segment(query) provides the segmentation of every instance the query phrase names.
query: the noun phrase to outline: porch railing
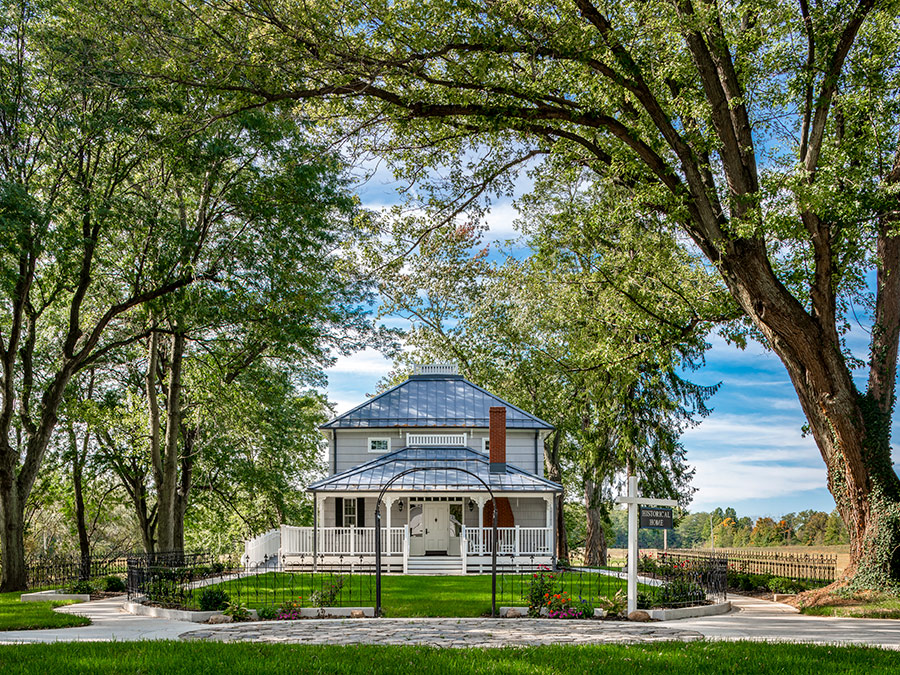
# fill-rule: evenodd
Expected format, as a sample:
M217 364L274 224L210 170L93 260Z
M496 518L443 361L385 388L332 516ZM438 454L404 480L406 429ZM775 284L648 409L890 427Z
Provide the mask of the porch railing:
M327 527L318 529L318 541L315 549L318 554L331 555L375 555L375 527L351 528L341 528ZM314 550L313 545L314 529L309 527L282 526L281 555L300 554L312 554ZM382 528L382 550L385 555L401 555L404 547L403 537L404 528L400 527Z
M284 525L280 528L269 531L247 542L242 560L256 563L265 560L281 559L284 555L311 555L315 553L328 556L370 556L375 554L375 528L324 527L318 529L318 540L314 546L314 531L312 527L300 527ZM552 529L537 527L498 527L498 555L511 556L552 556ZM491 554L491 527L463 527L460 533L460 543L465 549L459 553L469 556L483 556ZM384 555L404 555L408 553L407 531L405 527L382 528L382 550Z
M551 555L551 529L536 527L516 527L498 528L498 544L497 551L498 555ZM491 555L492 527L463 527L462 536L467 541L467 555Z

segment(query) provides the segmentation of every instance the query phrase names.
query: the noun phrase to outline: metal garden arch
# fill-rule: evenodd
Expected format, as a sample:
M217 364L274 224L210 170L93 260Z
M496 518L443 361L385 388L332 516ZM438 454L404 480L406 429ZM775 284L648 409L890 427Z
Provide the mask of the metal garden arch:
M376 599L375 616L381 616L381 518L380 509L385 492L394 482L406 475L420 471L443 470L451 470L467 474L480 482L489 493L493 507L492 528L492 543L491 547L492 555L492 617L497 616L496 601L496 564L498 533L497 529L498 511L497 502L491 487L476 474L468 470L456 467L418 467L405 470L390 479L382 488L376 501L375 510L375 546L376 568Z

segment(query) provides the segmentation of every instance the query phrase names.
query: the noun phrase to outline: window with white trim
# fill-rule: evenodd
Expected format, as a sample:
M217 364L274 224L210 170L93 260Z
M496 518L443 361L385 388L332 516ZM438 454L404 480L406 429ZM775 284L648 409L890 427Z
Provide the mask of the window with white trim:
M390 437L370 437L368 440L368 452L373 453L385 453L390 451Z
M482 438L482 449L484 453L489 454L489 442L490 444L489 438Z
M343 499L343 527L356 527L357 523L357 517L356 510L357 504L356 499L348 498Z

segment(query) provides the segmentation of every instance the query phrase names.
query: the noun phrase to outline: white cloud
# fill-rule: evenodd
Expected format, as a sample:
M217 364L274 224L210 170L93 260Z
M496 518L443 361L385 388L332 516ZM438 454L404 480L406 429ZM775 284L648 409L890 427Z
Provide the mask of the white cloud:
M381 353L373 349L366 349L349 356L339 356L334 365L327 369L326 373L330 376L337 373L364 376L373 376L382 377L390 371L392 362L384 357Z
M706 508L725 505L749 499L783 499L796 493L820 489L826 485L825 465L820 462L818 466L789 466L773 463L758 463L754 460L745 461L735 456L713 457L692 462L697 471L693 483L698 489L691 507L700 510Z

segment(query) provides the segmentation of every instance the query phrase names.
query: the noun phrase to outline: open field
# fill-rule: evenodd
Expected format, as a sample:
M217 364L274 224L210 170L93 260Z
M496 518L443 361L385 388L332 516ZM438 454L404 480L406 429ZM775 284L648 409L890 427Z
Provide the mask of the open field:
M831 596L827 603L814 606L801 608L801 612L808 615L863 618L884 619L900 619L900 597L888 595L867 594L848 597L841 597Z
M371 674L393 673L564 674L592 673L665 675L757 673L761 674L790 673L794 675L860 672L883 673L896 671L897 652L872 648L713 642L677 643L669 642L637 646L616 645L490 649L438 649L425 647L327 646L157 642L109 644L89 643L0 646L0 671L7 675L51 675L71 673L165 675L220 675L224 672L268 675L273 672Z
M22 603L19 599L21 593L0 593L0 631L57 628L89 625L91 620L83 617L55 612L52 608L72 603L68 602L36 602Z
M408 575L384 575L382 579L382 602L386 616L401 617L475 617L491 613L491 575L427 577ZM333 578L328 575L317 575L317 583L313 585L309 574L270 573L217 584L235 600L253 608L277 605L303 598L305 605L309 605L309 598L312 593L329 585ZM585 574L567 577L563 587L576 602L580 595L586 598L610 597L625 586L625 581L604 575ZM528 605L526 598L532 576L528 574L498 576L497 605ZM375 599L375 577L355 574L342 591L340 604L344 606L372 606Z

